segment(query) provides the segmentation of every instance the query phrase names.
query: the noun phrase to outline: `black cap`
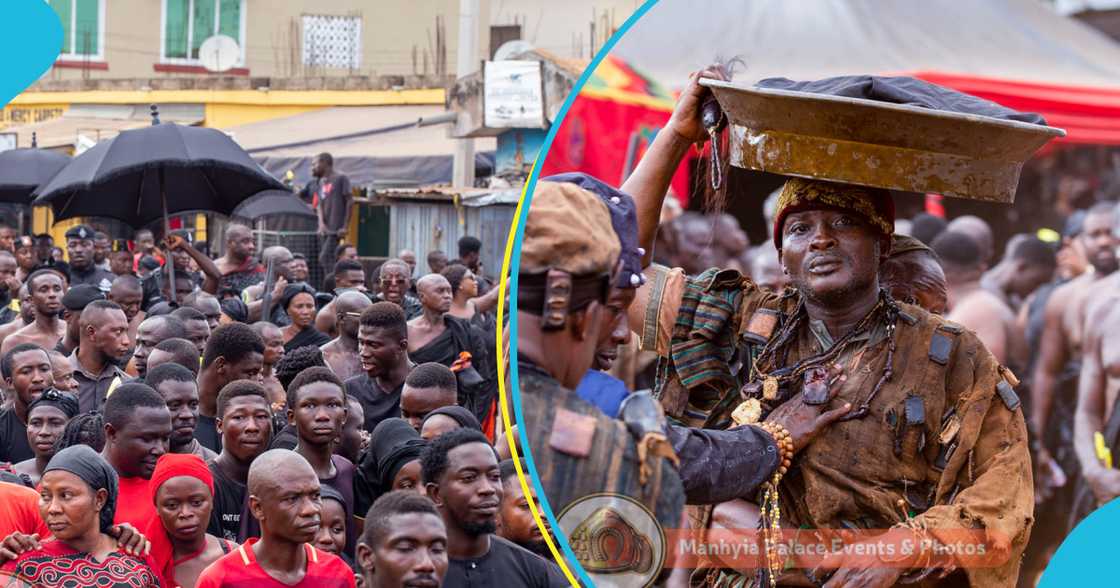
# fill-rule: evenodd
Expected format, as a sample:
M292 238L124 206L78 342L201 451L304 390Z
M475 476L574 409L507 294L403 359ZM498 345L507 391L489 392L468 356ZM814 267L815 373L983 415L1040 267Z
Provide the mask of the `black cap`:
M63 297L62 302L63 306L68 310L73 311L81 311L91 302L105 299L105 295L98 287L88 284L79 284L71 287Z
M145 255L138 261L138 267L153 271L161 267L159 263L155 258L151 256Z
M65 234L66 239L93 239L95 235L95 231L90 226L83 224L70 228Z

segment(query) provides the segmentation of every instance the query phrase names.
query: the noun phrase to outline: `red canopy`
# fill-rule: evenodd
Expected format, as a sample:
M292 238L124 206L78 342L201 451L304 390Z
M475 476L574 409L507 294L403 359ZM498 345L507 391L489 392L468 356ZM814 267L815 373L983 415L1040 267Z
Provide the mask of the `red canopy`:
M1120 145L1120 89L1110 89L1090 87L1061 85L1006 80L970 75L962 75L927 71L908 74L928 81L993 101L1015 110L1039 113L1044 116L1049 125L1065 129L1067 137L1055 139L1056 143L1109 145Z

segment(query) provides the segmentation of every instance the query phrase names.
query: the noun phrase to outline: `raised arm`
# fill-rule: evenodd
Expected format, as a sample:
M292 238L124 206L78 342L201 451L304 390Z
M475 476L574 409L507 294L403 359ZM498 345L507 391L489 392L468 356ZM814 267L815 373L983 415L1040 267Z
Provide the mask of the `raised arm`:
M474 304L475 312L480 313L485 313L496 307L501 290L496 283L484 295L470 299L469 303Z
M632 196L635 200L639 232L639 245L647 252L643 258L643 267L649 264L652 257L652 247L659 222L663 202L674 174L691 145L706 142L708 135L701 122L700 109L703 100L710 91L699 84L699 79L703 77L722 79L722 75L714 68L709 68L691 75L687 86L679 98L671 118L664 128L660 131L632 174L621 186L622 191Z
M195 262L203 273L205 277L202 287L203 290L211 294L216 295L221 277L221 272L213 260L199 251L184 239L176 235L169 235L165 241L168 249L172 251L176 249L181 249L187 253Z

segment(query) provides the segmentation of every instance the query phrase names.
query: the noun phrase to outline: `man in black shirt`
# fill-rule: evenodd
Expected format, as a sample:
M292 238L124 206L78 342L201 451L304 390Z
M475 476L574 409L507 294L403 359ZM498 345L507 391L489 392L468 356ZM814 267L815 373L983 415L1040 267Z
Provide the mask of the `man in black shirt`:
M492 280L486 277L483 272L484 268L481 262L480 255L482 243L478 238L470 235L465 235L458 240L459 261L474 273L478 288L478 295L481 296L488 292L492 286Z
M400 305L409 321L423 313L423 308L419 300L407 292L412 283L409 274L409 267L406 262L396 258L385 261L377 270L379 291L375 301L388 301Z
M8 408L0 411L0 462L16 463L35 457L27 438L26 424L28 407L41 393L52 385L53 379L50 357L42 347L31 343L24 343L16 346L5 354L0 362L0 374L3 378L6 388L13 391L13 404Z
M242 533L242 516L245 511L246 487L250 465L255 458L268 449L272 431L272 414L266 390L257 381L241 380L225 385L217 399L218 420L222 437L222 451L209 465L214 478L214 504L207 533L229 540L243 543L246 538Z
M172 427L168 452L179 454L193 454L206 461L210 461L217 457L217 453L201 445L194 437L198 419L198 391L196 378L193 372L184 366L169 362L155 366L147 374L144 381L161 395L166 403L172 419Z
M371 432L383 419L400 416L400 397L406 378L414 365L408 357L407 326L404 313L400 306L389 302L378 302L364 310L359 320L358 341L358 350L362 368L366 373L351 378L345 381L347 395L355 398L362 404L364 412L364 430Z
M409 373L400 396L401 418L405 420L419 433L424 420L436 409L457 405L457 383L455 374L446 366L432 362L420 364Z
M231 323L221 326L212 333L206 345L199 377L200 414L195 436L201 444L215 451L221 451L221 442L216 423L218 394L227 384L236 380L248 380L257 381L263 366L264 343L260 336L248 325L241 323Z
M428 494L442 515L447 529L449 568L443 588L501 586L551 587L569 586L556 565L512 543L495 535L503 489L497 455L482 432L467 428L459 428L433 439L422 457L422 474Z
M352 207L351 183L348 177L333 170L333 157L328 153L322 153L317 156L312 165L313 180L302 189L299 196L316 210L318 218L318 231L321 241L321 247L319 256L320 268L332 268L335 262L336 249L341 239L345 237L349 227Z
M358 544L356 558L365 586L373 588L400 586L440 586L448 569L447 542L447 531L442 519L431 501L415 492L402 490L389 493L379 498L368 511L362 536Z
M530 483L530 493L526 495L517 475L514 460L508 459L500 463L503 488L503 495L501 509L501 526L498 535L530 551L547 559L551 559L548 546L530 510L530 500L539 504L535 490ZM521 460L522 471L528 472L525 462Z
M69 280L71 268L69 264L63 261L56 260L53 255L54 247L53 237L47 233L42 233L34 236L34 249L37 262L32 271L40 269L51 269L60 273Z
M88 225L77 225L66 232L68 258L70 265L70 285L87 284L95 286L106 295L109 291L116 276L110 271L97 267L94 261L94 231Z
M211 331L207 317L199 311L191 307L183 306L173 311L170 315L182 321L186 328L186 334L185 338L195 344L201 357L205 351L206 345L211 333Z

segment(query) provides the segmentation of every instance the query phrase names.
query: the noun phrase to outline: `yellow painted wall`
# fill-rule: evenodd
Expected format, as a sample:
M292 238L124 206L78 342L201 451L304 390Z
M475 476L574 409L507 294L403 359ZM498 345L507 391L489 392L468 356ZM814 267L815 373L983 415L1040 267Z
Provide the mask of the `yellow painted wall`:
M225 128L300 114L307 112L327 108L323 106L289 105L255 105L215 103L205 105L205 114L204 127Z
M107 90L93 91L25 92L13 98L9 104L21 106L38 106L81 103L86 104L115 104L190 103L279 106L351 106L408 105L444 104L445 91L441 88L386 90L273 90L158 90L144 91L138 90L116 91Z

